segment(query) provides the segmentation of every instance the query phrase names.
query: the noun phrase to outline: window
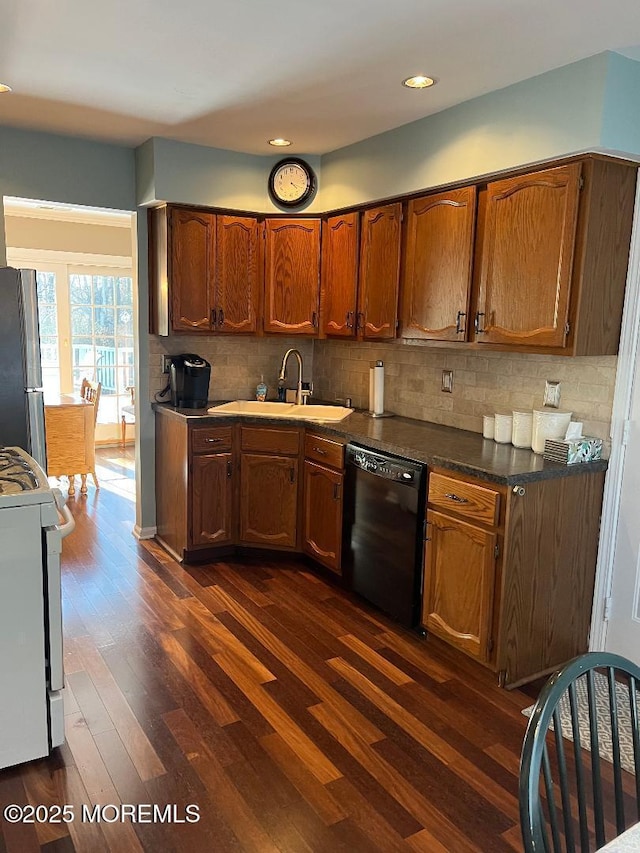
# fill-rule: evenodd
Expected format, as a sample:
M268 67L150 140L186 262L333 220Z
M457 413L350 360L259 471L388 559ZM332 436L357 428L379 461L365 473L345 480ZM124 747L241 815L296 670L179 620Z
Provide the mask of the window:
M57 312L56 279L56 272L37 272L37 295L39 314L40 340L43 385L45 390L60 394L60 375L59 342Z

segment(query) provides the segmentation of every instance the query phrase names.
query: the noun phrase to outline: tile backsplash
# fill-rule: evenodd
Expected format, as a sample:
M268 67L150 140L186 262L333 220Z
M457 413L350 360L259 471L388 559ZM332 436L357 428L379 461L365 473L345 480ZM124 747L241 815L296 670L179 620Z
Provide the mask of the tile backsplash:
M254 399L257 385L262 375L268 387L268 398L275 398L279 371L283 355L291 347L297 348L303 357L305 382L312 379L313 340L290 337L275 338L235 337L231 336L203 337L173 335L169 337L149 336L149 383L151 398L168 384L168 376L161 373L161 355L194 352L211 362L210 400ZM287 371L287 386L294 387L297 377L297 368L295 358L289 360Z
M262 338L173 336L166 338L152 336L149 340L150 387L152 396L166 385L167 377L161 373L161 355L195 351L212 363L210 397L214 400L252 399L262 374L267 385L269 398L275 398L278 374L282 357L289 347L299 348L304 360L304 379L314 381L314 398L329 401L350 396L357 408L368 408L369 364L381 359L385 366L385 408L397 414L478 432L482 432L482 414L541 407L546 380L561 381L560 409L573 412L573 419L583 421L585 434L608 439L610 426L617 360L615 356L569 358L554 356L486 351L459 352L417 345L364 343L312 340L294 337ZM445 393L441 390L442 369L453 370L453 393ZM296 370L295 361L290 362L287 385L295 384Z
M545 380L561 381L560 409L573 412L573 419L583 421L585 434L607 439L609 435L617 360L616 356L570 358L521 353L485 352L459 352L416 345L352 343L316 340L314 347L313 376L316 396L328 399L350 396L356 407L368 408L369 367L371 362L382 360L385 366L385 409L401 415L478 432L482 432L482 415L522 408L529 409L542 407ZM453 370L453 393L441 392L442 369Z

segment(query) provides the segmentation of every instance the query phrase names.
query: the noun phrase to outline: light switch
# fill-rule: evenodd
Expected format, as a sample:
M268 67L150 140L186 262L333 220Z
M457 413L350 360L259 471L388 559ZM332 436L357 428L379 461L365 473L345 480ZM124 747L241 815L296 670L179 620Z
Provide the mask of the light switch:
M441 389L443 392L452 393L453 387L453 371L449 369L442 370L442 380Z

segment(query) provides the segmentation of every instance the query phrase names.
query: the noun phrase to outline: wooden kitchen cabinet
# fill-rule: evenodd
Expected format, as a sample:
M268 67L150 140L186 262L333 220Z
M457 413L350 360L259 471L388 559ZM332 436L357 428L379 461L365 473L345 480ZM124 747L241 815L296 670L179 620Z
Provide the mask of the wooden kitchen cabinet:
M299 480L299 468L300 432L298 428L249 427L244 425L240 427L241 438L240 517L239 544L291 550L296 550L298 544Z
M398 322L398 300L401 245L402 203L397 202L363 211L362 215L359 278L359 303L357 317L358 336L365 340L395 339Z
M184 333L255 333L258 329L261 283L260 226L257 217L218 215L205 209L166 205L149 211L150 331L155 334Z
M272 333L316 335L319 324L320 248L320 219L268 218L265 223L264 331Z
M304 487L302 523L303 527L302 548L305 553L337 574L341 574L341 558L344 470L344 445L307 431L305 439Z
M431 471L429 481L422 618L425 629L496 671L502 685L513 687L547 674L588 649L588 643L605 472L596 471L509 486L487 483L450 471Z
M617 353L632 222L636 176L634 167L593 157L556 167L491 182L479 195L479 275L474 342L574 355L604 355Z
M470 186L413 199L409 202L407 212L407 238L403 279L400 334L402 338L455 341L467 341L467 334L471 289L476 206L476 187Z
M322 225L322 256L320 309L323 334L329 336L355 338L356 333L359 251L359 226L360 214L355 211L329 217Z
M462 481L435 472L430 475L429 482L422 615L422 623L425 628L470 655L484 662L489 660L497 554L497 529L501 496L498 491L476 483Z
M236 496L238 483L234 426L189 425L186 420L163 414L156 414L156 508L157 538L179 560L196 558L209 549L229 549L236 540Z

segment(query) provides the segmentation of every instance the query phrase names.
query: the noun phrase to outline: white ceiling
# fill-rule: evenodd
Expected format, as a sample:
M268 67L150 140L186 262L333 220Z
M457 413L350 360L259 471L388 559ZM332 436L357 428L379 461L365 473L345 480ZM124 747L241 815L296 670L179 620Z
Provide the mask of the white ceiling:
M324 153L436 112L479 95L605 50L616 50L640 60L640 6L638 0L366 0L111 0L104 2L79 0L2 0L0 34L0 81L12 86L13 94L0 96L0 123L136 145L153 135L256 154L275 153L266 140L281 135L295 142L287 152ZM431 90L411 91L400 86L403 77L426 72L440 81Z

